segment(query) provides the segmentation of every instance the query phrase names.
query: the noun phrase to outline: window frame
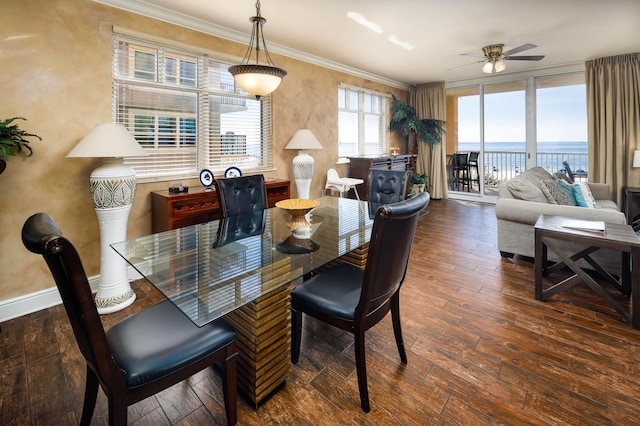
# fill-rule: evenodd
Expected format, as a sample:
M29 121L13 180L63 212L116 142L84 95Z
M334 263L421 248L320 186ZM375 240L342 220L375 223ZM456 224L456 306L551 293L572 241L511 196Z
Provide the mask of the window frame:
M113 121L124 125L134 136L138 136L142 147L150 153L149 157L127 157L124 162L134 168L139 182L149 182L196 178L203 168L211 169L216 175L221 174L231 165L241 167L244 174L273 170L273 124L271 97L265 96L258 100L238 87L228 70L232 63L209 52L200 51L196 48L172 45L170 42L114 30L112 51ZM163 117L175 117L173 144L163 145L161 140L163 135L158 126ZM143 140L136 118L142 116L155 117L150 122L153 126L152 134ZM195 143L190 146L191 132L183 133L180 119L195 120ZM230 126L237 134L236 138L243 146L234 147L225 136ZM137 52L153 55L153 61L147 57L144 63L138 63L136 56Z
M390 95L366 89L340 84L337 92L338 98L337 107L338 105L338 154L339 162L344 162L348 161L348 157L384 155L388 154L389 144L388 119L390 100ZM356 148L354 152L344 150L346 144L342 140L344 133L344 127L349 123L342 123L342 113L356 114L357 137ZM367 129L377 128L377 149L373 152L367 149L367 145L374 145L371 142L367 143ZM357 97L357 104L356 108L352 108L350 94L355 94ZM377 125L366 126L366 122L372 117L377 117ZM374 99L379 100L375 103L378 108L374 108ZM369 108L367 111L367 99L369 99ZM342 104L344 99L344 107Z

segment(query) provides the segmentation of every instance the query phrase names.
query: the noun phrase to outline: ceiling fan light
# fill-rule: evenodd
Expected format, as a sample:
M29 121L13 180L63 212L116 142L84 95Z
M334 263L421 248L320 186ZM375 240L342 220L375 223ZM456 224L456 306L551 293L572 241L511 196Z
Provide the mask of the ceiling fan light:
M503 60L497 60L495 64L495 72L497 73L502 71L506 69L506 65Z
M486 73L490 74L494 72L494 66L493 62L490 61L485 63L482 69L484 73Z

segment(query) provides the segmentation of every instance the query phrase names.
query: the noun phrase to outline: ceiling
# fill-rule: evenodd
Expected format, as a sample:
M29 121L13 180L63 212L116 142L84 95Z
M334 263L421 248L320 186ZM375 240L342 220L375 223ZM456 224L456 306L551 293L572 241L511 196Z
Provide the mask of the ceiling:
M538 46L519 55L546 55L540 62L508 61L504 73L572 64L581 64L586 60L619 54L640 52L640 0L392 0L261 0L261 14L266 20L264 34L269 51L303 59L310 57L310 62L326 61L338 68L342 66L404 85L440 81L452 81L483 76L480 63L457 70L449 69L480 60L461 54L468 53L482 54L482 46L504 42L505 51L529 42ZM218 35L247 44L251 31L249 19L255 12L255 0L94 0L107 4ZM349 14L371 27L377 26L377 32L351 18ZM412 45L411 51L402 46L403 42Z

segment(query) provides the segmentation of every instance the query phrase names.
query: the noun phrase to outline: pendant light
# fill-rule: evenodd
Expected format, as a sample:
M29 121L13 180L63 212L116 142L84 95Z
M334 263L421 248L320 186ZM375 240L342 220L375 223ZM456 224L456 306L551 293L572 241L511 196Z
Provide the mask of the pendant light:
M235 82L245 91L253 95L259 100L261 96L265 96L273 92L279 85L282 79L287 73L285 70L274 66L267 49L263 34L263 26L267 20L261 16L260 9L260 0L256 1L256 15L249 19L252 24L252 32L250 42L246 53L241 64L229 67L229 72L233 75ZM267 64L259 64L260 55L260 43L262 44ZM252 50L255 50L255 63L250 63L252 56Z

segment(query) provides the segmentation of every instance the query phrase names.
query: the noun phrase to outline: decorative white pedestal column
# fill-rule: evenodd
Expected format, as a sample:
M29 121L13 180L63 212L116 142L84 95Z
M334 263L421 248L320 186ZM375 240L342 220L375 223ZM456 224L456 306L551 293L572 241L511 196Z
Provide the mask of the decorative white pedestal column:
M134 169L123 164L123 158L106 159L102 166L93 171L90 178L91 196L99 222L101 243L101 256L100 281L95 301L99 314L106 314L118 311L132 304L137 297L130 286L127 276L127 265L124 259L111 248L110 244L126 240L126 235L128 219L135 192L136 182Z

